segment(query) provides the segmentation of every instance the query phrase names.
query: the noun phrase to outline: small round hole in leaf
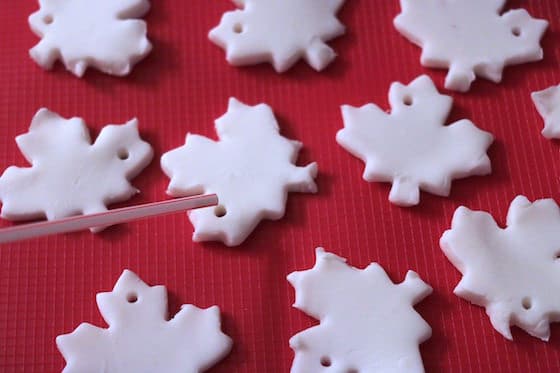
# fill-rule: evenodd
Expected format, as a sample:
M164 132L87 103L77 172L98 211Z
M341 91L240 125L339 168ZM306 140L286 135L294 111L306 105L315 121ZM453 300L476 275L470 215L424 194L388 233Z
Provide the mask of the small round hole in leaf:
M129 158L129 153L127 149L119 149L117 153L118 158L122 160L125 160Z
M214 212L215 216L219 218L224 217L227 213L227 212L226 208L222 205L219 205L215 207Z
M525 310L527 310L531 309L532 305L532 302L530 298L528 297L524 297L522 300L522 305Z
M409 106L411 106L413 103L413 99L412 97L407 95L403 97L403 101L404 105Z
M52 15L45 15L42 20L45 24L49 25L53 23L54 19Z
M521 36L521 29L518 27L513 27L511 31L513 36L517 37Z
M323 367L330 367L332 364L331 359L327 356L325 356L321 358L320 362Z
M138 295L135 293L129 293L126 298L128 303L136 303L138 300Z
M237 24L234 24L233 29L234 33L239 34L241 34L244 30L243 25L239 23L235 23Z

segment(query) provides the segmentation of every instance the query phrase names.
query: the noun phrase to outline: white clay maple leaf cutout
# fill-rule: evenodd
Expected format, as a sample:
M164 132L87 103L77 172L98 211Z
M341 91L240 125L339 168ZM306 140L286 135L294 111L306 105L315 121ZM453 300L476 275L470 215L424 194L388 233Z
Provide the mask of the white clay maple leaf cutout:
M400 0L402 12L395 18L394 23L397 30L412 42L422 48L421 64L428 67L449 69L445 84L446 89L467 92L477 75L497 83L501 81L504 66L541 60L544 55L539 43L548 25L547 21L532 18L526 10L522 9L511 10L503 14L499 14L507 0Z
M39 0L40 9L29 17L29 24L34 33L43 39L30 50L30 55L43 69L51 69L55 61L60 59L68 70L78 77L82 77L89 65L109 74L123 76L129 73L133 65L146 56L151 51L151 45L146 36L147 32L146 22L135 18L141 17L149 10L150 4L148 0Z
M342 112L345 128L339 131L336 138L340 145L355 156L363 160L366 164L363 177L366 181L392 182L392 188L388 199L393 203L403 206L418 205L420 198L419 189L441 196L449 196L452 180L473 175L485 175L491 172L490 161L486 153L487 149L493 141L492 135L479 129L470 121L464 119L450 125L443 126L452 106L452 97L439 94L430 77L421 76L407 86L397 83L392 84L389 93L389 100L392 110L390 115L372 103L359 108L343 105Z
M294 306L314 318L320 320L320 325L305 330L290 338L290 346L295 352L295 358L291 369L291 373L326 372L397 372L408 373L424 371L418 345L431 337L431 328L412 307L432 292L431 287L424 283L415 272L409 270L404 281L396 285L391 281L382 267L375 262L362 270L349 266L344 259L318 248L316 252L316 265L310 270L290 273L288 279L296 291L296 300Z
M49 220L58 219L78 214L90 214L106 211L106 204L127 200L139 191L128 182L150 163L153 153L151 146L139 137L138 128L138 121L134 119L123 125L108 125L103 128L93 145L86 124L81 118L66 119L44 108L38 111L33 119L28 133L16 137L17 145L26 159L33 166L24 168L13 166L7 168L0 178L0 199L2 203L1 217L10 220L27 220L45 217Z
M256 64L269 61L279 73L286 71L297 62L300 58L304 58L316 71L324 69L337 55L325 42L344 34L345 28L335 16L344 3L344 0L233 0L240 9L224 13L219 25L210 31L209 39L226 51L226 58L229 63L235 66Z
M215 121L219 142L199 135L187 134L185 145L164 154L161 159L161 164L164 171L171 179L167 193L173 196L185 196L203 193L217 193L221 205L215 208L206 208L190 211L188 215L195 229L192 239L198 242L202 241L219 240L229 246L240 245L262 219L277 220L284 216L288 192L298 192L315 193L317 189L314 179L317 173L316 162L301 168L295 165L302 143L289 140L279 134L279 128L271 108L264 104L248 106L231 97L227 113Z
M99 310L110 328L100 328L87 323L81 323L72 333L56 337L57 346L66 361L65 373L89 373L170 372L197 373L207 370L228 354L232 345L231 339L221 331L219 307L214 306L203 310L192 305L183 305L180 310L172 319L168 319L167 292L164 286L149 286L131 271L125 270L111 292L99 293L96 298Z
M545 123L544 129L542 131L543 136L550 139L555 138L560 138L560 86L553 86L544 90L532 93L532 99L537 110L542 117Z
M452 228L444 233L440 241L441 248L449 260L464 275L453 292L457 295L477 305L484 307L494 328L507 339L512 339L510 325L516 325L530 334L543 340L548 340L550 334L549 323L557 321L560 313L560 251L560 211L557 204L551 199L539 200L533 203L523 196L518 196L512 201L507 217L507 227L503 229L499 227L490 214L480 211L472 211L464 207L457 208L453 218Z

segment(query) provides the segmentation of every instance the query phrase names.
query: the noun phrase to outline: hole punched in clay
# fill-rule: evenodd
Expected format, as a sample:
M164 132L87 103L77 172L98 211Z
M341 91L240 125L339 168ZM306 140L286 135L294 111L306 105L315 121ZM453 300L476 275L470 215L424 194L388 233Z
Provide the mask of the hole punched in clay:
M522 33L520 28L518 27L513 27L511 31L513 36L518 37L520 37Z
M216 217L221 218L227 215L227 210L224 205L219 205L214 208L214 213Z
M128 159L130 155L127 149L122 148L118 150L117 154L118 158L122 160L126 160Z
M132 292L132 293L127 294L126 298L128 303L130 303L132 304L137 302L138 300L138 295L136 293Z
M413 103L413 98L411 96L407 95L406 94L403 98L403 104L407 106L411 106Z
M234 23L233 29L234 33L239 34L243 33L244 29L243 25L240 23L236 23L235 25Z
M52 15L48 14L42 18L42 22L43 20L44 24L49 25L53 23L54 21L54 17Z
M331 359L327 356L323 356L322 358L321 356L320 362L323 367L330 367L332 364Z
M525 310L530 310L532 307L532 303L531 298L527 297L524 297L522 300L522 305Z

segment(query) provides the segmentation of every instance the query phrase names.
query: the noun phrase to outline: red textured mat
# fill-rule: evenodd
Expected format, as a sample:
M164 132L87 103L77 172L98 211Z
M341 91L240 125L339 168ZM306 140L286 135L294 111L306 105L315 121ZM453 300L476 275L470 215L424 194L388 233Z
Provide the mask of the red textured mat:
M477 80L468 94L452 94L456 101L450 120L468 118L497 137L490 151L494 174L454 182L450 199L423 194L419 207L402 209L387 202L389 186L362 182L363 164L336 145L335 134L342 126L339 105L375 102L388 108L387 93L391 81L408 82L425 72L442 88L445 72L421 68L419 64L420 50L398 35L391 22L399 10L398 0L350 0L339 14L349 32L331 44L340 55L324 73L316 73L302 62L285 74L277 75L269 65L233 69L225 63L223 51L207 40L207 33L232 6L228 0L156 1L146 18L155 50L125 78L114 78L89 70L81 81L59 66L52 72L42 71L28 56L28 49L38 41L27 25L27 16L38 7L34 0L0 1L0 168L25 163L14 142L15 135L26 132L33 114L43 105L65 116L82 116L96 134L106 123L122 123L134 116L139 118L142 136L155 147L156 159L133 183L143 192L129 201L129 205L164 199L168 180L159 168L159 155L182 144L187 131L214 137L213 120L225 112L228 97L234 96L249 104L266 102L275 109L283 134L306 144L299 163L319 162L319 195L290 195L284 220L262 223L242 246L228 249L220 244L192 244L192 228L184 214L157 218L115 227L95 236L88 232L43 238L0 247L0 372L58 372L65 364L54 343L55 336L72 331L82 320L104 326L95 303L95 293L111 289L125 267L138 273L147 283L167 285L172 313L184 302L204 307L216 304L223 310L223 330L235 340L233 351L213 372L288 372L293 356L287 339L316 322L291 307L295 293L284 277L293 270L308 268L314 263L314 248L319 245L348 259L351 264L362 267L375 260L383 265L394 281L401 281L408 269L416 270L435 292L416 308L433 328L433 337L420 347L427 372L547 372L560 370L560 328L554 325L550 343L544 343L515 328L515 342L507 341L493 329L483 309L468 304L451 293L461 276L444 257L438 245L440 234L449 227L453 211L460 205L489 211L503 224L509 203L519 193L531 198L552 197L559 201L560 143L541 137L542 122L532 105L529 92L559 83L560 4L555 0L511 1L509 7L525 7L532 15L552 22L543 42L546 58L541 62L507 68L501 85Z

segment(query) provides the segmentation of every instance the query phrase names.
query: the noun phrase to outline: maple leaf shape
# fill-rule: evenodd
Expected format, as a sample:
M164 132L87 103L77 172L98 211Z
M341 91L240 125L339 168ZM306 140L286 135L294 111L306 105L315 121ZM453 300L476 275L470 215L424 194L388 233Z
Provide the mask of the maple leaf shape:
M38 111L33 119L28 133L15 137L18 147L32 167L22 168L14 166L8 167L0 177L0 199L3 205L1 212L2 218L13 220L25 220L45 217L49 220L58 219L82 213L89 214L106 211L106 204L124 201L139 192L128 181L133 178L151 161L153 154L151 146L140 139L138 132L138 121L134 119L123 125L108 125L103 128L93 146L86 125L81 118L64 119L55 113L43 108Z
M288 280L297 292L294 307L319 320L320 324L297 334L290 339L290 345L295 352L295 358L291 369L292 373L321 371L327 367L336 372L424 372L418 345L431 336L431 328L412 307L432 292L431 287L424 283L414 271L408 271L405 280L399 284L394 284L380 265L374 262L362 270L347 265L345 259L318 248L316 252L316 264L311 270L290 273Z
M201 309L191 305L183 305L175 317L169 320L167 306L167 292L164 286L148 286L133 272L125 270L111 292L99 293L96 298L99 310L110 327L106 330L84 322L71 333L56 337L57 346L67 363L63 373L106 372L175 372L196 373L205 371L228 354L232 345L231 339L220 330L220 312L217 306Z
M400 0L402 12L393 20L397 30L412 42L422 48L421 64L429 67L450 69L444 85L448 89L467 92L477 75L497 83L501 81L504 66L542 60L543 53L539 43L548 25L547 21L533 18L523 9L510 10L502 15L500 13L507 0Z
M449 196L452 180L472 175L485 175L491 173L491 166L486 151L493 141L492 135L479 129L470 121L464 119L450 125L443 126L452 106L452 97L439 94L430 77L421 76L407 86L397 83L391 85L389 96L392 112L388 114L373 103L359 108L343 105L342 112L345 128L339 131L336 138L340 145L355 156L363 160L366 164L363 178L367 181L392 182L392 187L389 197L389 201L402 206L411 206L419 203L419 189L438 195Z
M531 93L532 99L537 110L545 122L545 126L542 132L543 136L550 139L555 138L560 138L560 86L553 86L541 91Z
M452 221L452 228L444 233L440 241L441 248L449 260L464 275L454 290L455 294L477 305L484 307L494 328L507 339L512 339L510 325L516 325L530 334L543 340L548 340L550 334L549 323L557 320L560 312L560 299L557 295L560 291L560 271L558 267L560 240L560 211L557 204L551 199L538 200L532 204L526 197L518 196L512 201L507 217L507 227L501 230L490 214L480 211L472 211L464 207L457 208Z
M68 70L78 77L83 76L89 64L106 73L119 76L127 75L133 65L146 56L151 51L151 45L146 36L147 31L146 22L134 18L142 17L150 8L149 0L39 0L40 8L28 18L32 31L43 39L30 50L30 55L42 68L51 69L55 61L60 59Z
M204 193L216 193L221 205L214 209L206 208L189 211L188 215L195 228L193 241L219 240L230 246L240 245L262 219L277 220L284 216L288 191L313 193L317 190L314 179L317 173L317 164L313 163L301 168L294 165L302 144L296 141L289 140L279 134L279 128L271 108L267 105L248 106L231 97L227 113L216 121L216 131L220 140L217 142L199 135L187 134L185 145L164 154L161 159L161 164L164 171L171 179L167 193L173 196L186 196Z
M270 62L279 73L287 70L303 57L317 72L324 69L337 55L325 42L343 34L345 30L344 26L336 19L336 14L343 4L345 0L236 0L235 4L242 9L226 12L223 16L219 25L210 31L209 39L222 48L226 50L226 58L229 63L236 66Z

